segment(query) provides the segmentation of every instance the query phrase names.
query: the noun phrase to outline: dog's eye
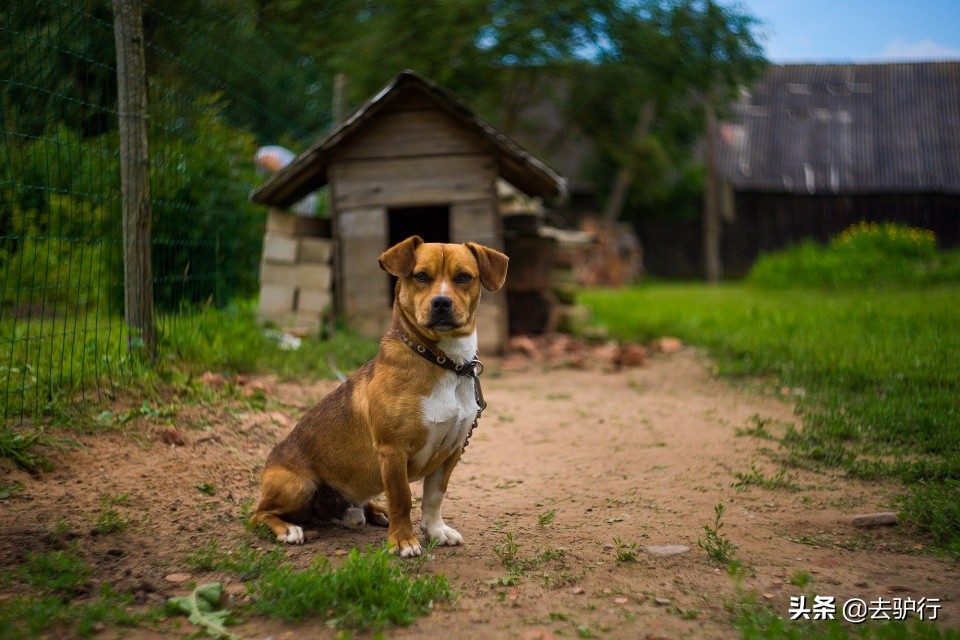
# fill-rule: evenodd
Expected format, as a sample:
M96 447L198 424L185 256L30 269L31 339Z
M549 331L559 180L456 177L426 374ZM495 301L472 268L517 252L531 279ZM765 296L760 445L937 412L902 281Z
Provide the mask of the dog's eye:
M416 272L413 277L416 281L420 283L426 283L430 281L429 276L424 272Z
M455 283L461 284L465 284L470 282L474 278L470 274L466 273L460 273L454 278Z

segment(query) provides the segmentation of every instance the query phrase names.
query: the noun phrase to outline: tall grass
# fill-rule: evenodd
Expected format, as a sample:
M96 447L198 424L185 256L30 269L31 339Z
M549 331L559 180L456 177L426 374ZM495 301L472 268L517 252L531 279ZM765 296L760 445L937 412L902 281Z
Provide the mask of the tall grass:
M945 285L921 289L886 288L878 290L762 289L742 284L715 285L649 285L629 290L586 292L582 298L614 335L627 339L646 339L669 334L710 349L722 374L771 377L777 386L800 390L804 429L788 434L784 442L796 454L828 465L840 465L857 475L897 475L909 482L925 481L908 500L921 525L934 523L922 515L934 512L921 504L928 499L944 500L944 490L960 503L958 484L944 484L943 480L960 478L960 310L960 285ZM960 519L937 523L938 536L948 547L960 541Z

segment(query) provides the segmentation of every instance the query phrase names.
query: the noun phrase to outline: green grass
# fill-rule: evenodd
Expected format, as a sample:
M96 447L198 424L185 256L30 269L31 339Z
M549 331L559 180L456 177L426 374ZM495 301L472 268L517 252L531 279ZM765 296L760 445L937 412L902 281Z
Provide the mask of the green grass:
M402 565L389 550L382 548L362 553L354 549L338 568L333 568L325 558L318 557L308 569L298 570L286 565L268 570L253 586L254 612L292 621L297 621L312 616L324 616L337 627L363 629L382 629L392 625L407 626L431 610L435 604L452 600L454 595L445 577L428 575L416 576L408 575Z
M763 290L746 285L657 284L625 290L596 290L583 293L581 300L593 308L596 318L617 338L643 341L668 334L707 348L716 359L718 374L759 377L776 389L789 388L803 415L804 428L788 431L782 442L796 461L842 467L858 477L897 476L917 485L904 506L904 513L922 528L935 533L941 544L952 549L960 542L960 515L956 510L936 511L948 479L960 480L960 401L960 285L944 285L920 289L901 289L826 291L813 289Z
M279 568L284 558L283 551L279 548L266 552L262 552L248 545L244 544L229 552L220 550L217 540L212 540L187 556L186 564L194 569L202 571L221 571L230 572L243 581L253 580Z
M158 316L158 366L150 367L139 356L126 353L124 324L121 317L99 317L93 313L31 321L19 320L0 323L0 417L27 419L18 427L5 420L0 427L0 456L33 473L52 469L48 454L56 449L78 444L68 439L54 437L44 425L51 422L67 425L76 432L90 426L103 429L120 427L137 416L170 417L146 403L141 407L119 415L104 410L95 421L79 419L77 397L84 394L93 401L95 388L108 389L125 388L137 392L170 381L191 379L208 370L231 374L270 373L285 379L334 378L331 362L342 372L350 372L376 354L377 343L341 329L326 339L304 338L298 350L281 349L277 329L265 329L256 322L256 302L251 300L237 300L221 310L210 307ZM265 398L253 398L249 402L265 402Z
M0 637L16 639L37 637L41 635L50 636L50 632L56 630L52 637L89 637L95 634L94 625L98 623L131 626L148 617L131 611L133 603L131 596L114 592L109 585L104 585L96 596L80 599L89 587L93 572L74 547L70 550L27 554L22 565L10 573L9 580L34 587L41 595L15 595L0 601Z

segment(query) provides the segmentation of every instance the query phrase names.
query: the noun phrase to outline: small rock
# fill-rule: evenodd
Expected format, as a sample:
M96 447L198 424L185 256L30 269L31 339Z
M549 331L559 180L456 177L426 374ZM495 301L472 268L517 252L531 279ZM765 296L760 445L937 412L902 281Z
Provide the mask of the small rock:
M674 337L662 337L655 343L658 350L665 354L671 354L679 352L683 349L683 345L682 341Z
M775 597L775 595L771 593L764 593L763 592L762 597L767 600L773 600Z
M510 338L507 345L507 351L510 353L518 353L532 359L536 357L538 353L538 349L536 344L529 336L523 335L517 335Z
M334 555L340 557L349 555L349 553L346 549L338 548L334 550Z
M164 580L177 584L184 583L192 578L192 575L188 573L174 573L166 576Z
M853 526L860 528L872 528L880 526L890 526L898 524L898 515L894 512L877 512L879 513L864 514L853 517L852 522Z
M869 586L869 582L867 581L860 581L856 583L855 582L855 586L859 588L865 588Z
M585 589L579 586L572 588L571 593L575 595L580 595L585 593Z
M628 343L620 346L617 358L620 365L626 367L640 367L645 365L648 357L648 349L641 345Z
M888 587L888 592L893 593L910 593L915 591L913 588L901 585L892 585Z
M643 551L652 555L659 557L667 557L686 553L690 551L689 547L682 545L655 545L642 547Z
M106 630L106 625L102 622L96 622L91 626L91 630L95 633L100 633Z
M523 632L520 640L554 640L554 635L549 631L542 629L531 629Z
M174 446L184 446L186 443L183 437L175 426L172 425L168 425L160 430L158 436L162 443Z
M620 605L624 605L629 603L629 598L621 596L619 597L613 598L615 603Z
M655 603L658 605L662 606L666 606L671 604L671 600L668 598L663 597L659 597L655 599Z

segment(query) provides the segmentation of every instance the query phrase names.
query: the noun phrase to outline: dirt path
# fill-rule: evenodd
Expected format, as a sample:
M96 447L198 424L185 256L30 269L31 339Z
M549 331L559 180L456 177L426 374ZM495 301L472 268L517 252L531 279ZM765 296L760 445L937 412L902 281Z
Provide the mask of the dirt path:
M851 527L850 516L884 509L896 486L848 480L828 471L789 470L785 479L795 487L736 489L737 473L761 472L770 480L780 469L763 447L777 453L776 442L734 433L755 425L757 415L774 434L797 422L790 404L711 378L708 362L691 349L618 373L541 369L497 375L495 364L483 387L490 405L453 480L443 514L465 536L465 547L435 549L425 568L448 575L460 601L388 636L419 638L533 638L542 632L570 637L588 633L609 638L731 637L733 631L725 604L737 599L733 580L696 545L719 502L725 505L722 534L738 547L737 555L747 569L742 585L786 616L790 597L805 592L790 579L805 572L812 579L806 589L838 599L941 598L941 624L960 626L960 572L956 564L921 552L923 546L901 528L865 531ZM184 556L212 538L225 547L254 538L240 524L245 501L256 495L258 472L272 444L290 429L301 411L333 386L326 382L304 387L266 382L270 408L258 411L240 401L207 403L182 409L175 418L188 443L177 447L160 444L154 435L164 418L138 418L142 441L123 434L83 438L89 449L61 456L56 471L38 480L16 471L3 472L0 485L23 481L25 491L0 503L0 566L16 566L27 551L44 551L65 541L51 532L62 518L99 579L136 594L139 601L156 603L185 589L165 580L167 574L186 571ZM358 532L329 528L319 540L284 552L302 566L319 554L336 559L339 550L381 543L385 531L372 527ZM236 628L243 637L280 639L333 636L321 621L296 626L256 619ZM91 536L92 524L104 509L103 498L130 494L115 507L131 524L123 532ZM640 552L635 562L618 562L614 540L641 545L685 545L691 551L665 558ZM516 584L504 584L507 573L501 556L511 551L523 570ZM137 629L124 637L159 637L157 632ZM195 485L213 484L216 496L204 496ZM242 584L227 584L227 592L243 598ZM225 578L214 574L194 574L196 581Z

